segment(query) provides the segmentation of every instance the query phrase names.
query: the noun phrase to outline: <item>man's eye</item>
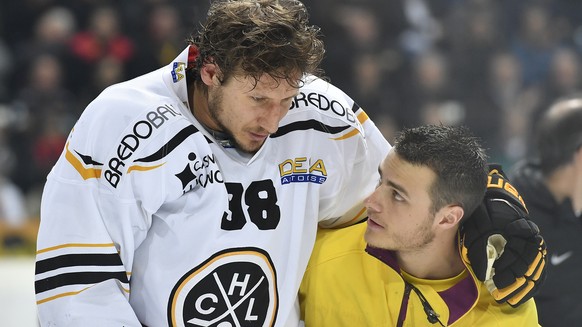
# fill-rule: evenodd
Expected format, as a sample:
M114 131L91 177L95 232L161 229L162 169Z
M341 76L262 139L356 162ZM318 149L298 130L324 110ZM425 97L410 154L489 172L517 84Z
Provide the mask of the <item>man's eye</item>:
M252 96L251 98L256 102L262 102L266 99L265 98Z
M393 190L392 193L393 198L397 201L404 201L404 198L395 190Z

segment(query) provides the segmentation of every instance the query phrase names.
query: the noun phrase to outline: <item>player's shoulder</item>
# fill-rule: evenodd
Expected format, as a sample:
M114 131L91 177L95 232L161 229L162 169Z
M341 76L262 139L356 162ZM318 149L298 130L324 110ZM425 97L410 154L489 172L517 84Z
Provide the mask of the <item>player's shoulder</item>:
M313 257L317 262L312 262L311 265L343 257L350 254L356 254L357 255L364 254L365 246L365 242L363 237L366 227L366 223L359 223L355 225L337 229L319 228L313 253L314 253Z
M304 83L300 89L298 94L294 99L287 118L293 120L300 120L306 117L326 123L330 123L338 125L347 125L354 127L359 125L357 114L359 107L352 98L340 89L324 79L310 75L305 77Z
M165 85L160 76L156 76L157 71L125 82L113 85L107 88L87 106L76 124L75 129L82 129L89 137L96 134L105 139L117 137L121 134L149 135L166 128L172 121L185 120L185 111L179 99Z
M169 102L176 102L177 98L166 86L159 71L155 71L148 74L140 76L136 78L109 86L105 89L88 105L83 114L99 116L104 118L111 117L114 119L131 119L131 115L139 115L141 112L146 111L150 108L159 106Z
M142 152L169 146L173 144L179 144L199 131L193 124L190 118L186 117L189 113L187 108L180 101L165 85L161 79L155 79L145 74L145 77L114 85L103 91L85 110L75 125L67 141L67 148L74 153L79 153L98 161L102 163L117 159L121 162L137 155Z

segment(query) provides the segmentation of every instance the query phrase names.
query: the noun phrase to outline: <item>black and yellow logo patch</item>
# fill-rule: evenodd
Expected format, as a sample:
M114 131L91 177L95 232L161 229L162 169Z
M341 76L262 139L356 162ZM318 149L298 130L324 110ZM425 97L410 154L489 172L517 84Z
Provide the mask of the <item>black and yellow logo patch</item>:
M278 305L278 298L275 269L270 258L267 253L260 249L254 248L239 248L222 251L215 254L203 263L185 274L177 283L170 296L168 306L168 320L169 326L206 326L211 327L250 326L274 326Z

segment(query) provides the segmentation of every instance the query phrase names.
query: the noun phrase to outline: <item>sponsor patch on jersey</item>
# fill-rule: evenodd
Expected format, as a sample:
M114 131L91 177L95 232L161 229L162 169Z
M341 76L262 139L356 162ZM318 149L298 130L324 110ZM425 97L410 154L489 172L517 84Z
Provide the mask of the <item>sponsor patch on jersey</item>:
M190 135L199 131L193 126L187 126L172 138L168 143L163 145L159 150L144 157L133 160L134 155L155 133L160 128L165 125L169 121L183 116L172 104L165 104L145 113L141 118L129 126L126 134L119 141L113 156L105 165L103 175L112 187L116 188L124 175L134 171L145 171L154 169L160 167L164 163L154 162L161 160Z
M304 157L299 157L292 159L288 159L279 164L279 170L282 185L293 183L310 183L323 184L327 178L327 172L323 160Z
M185 75L186 64L182 62L174 62L172 66L172 70L171 72L172 78L174 83L176 83L183 79Z
M278 298L276 278L276 273L272 262L268 254L259 248L237 248L222 251L215 254L203 263L185 274L177 283L171 293L168 304L168 326L213 326L217 327L238 326L274 326L278 307Z
M191 151L188 156L188 163L183 170L175 175L182 183L182 190L184 194L198 187L206 188L209 184L220 183L224 183L224 179L221 172L218 167L214 154L201 156Z
M329 112L336 116L342 117L351 123L356 123L357 119L355 113L359 107L354 103L351 109L344 101L332 98L328 94L324 94L315 92L306 93L301 91L293 100L290 110L302 107L314 107L323 112Z

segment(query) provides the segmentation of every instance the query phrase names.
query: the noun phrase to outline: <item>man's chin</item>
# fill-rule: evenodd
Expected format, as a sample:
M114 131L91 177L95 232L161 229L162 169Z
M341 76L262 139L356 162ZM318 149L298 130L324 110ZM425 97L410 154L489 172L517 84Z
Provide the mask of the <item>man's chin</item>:
M372 232L369 228L365 231L364 235L364 239L366 243L372 246L377 247L375 244L376 244L375 239L376 241L376 235L375 237L373 230Z
M241 151L250 154L254 154L261 148L265 141L261 142L251 142L253 141L245 142L241 142L235 139L234 142L235 147Z

